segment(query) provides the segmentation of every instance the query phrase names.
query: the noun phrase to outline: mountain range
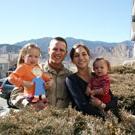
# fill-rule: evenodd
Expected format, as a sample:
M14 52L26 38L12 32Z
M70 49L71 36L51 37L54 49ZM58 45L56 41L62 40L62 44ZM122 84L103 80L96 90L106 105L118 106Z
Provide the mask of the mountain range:
M68 44L68 48L69 52L70 50L74 44L78 43L82 43L86 45L90 50L92 57L92 58L99 57L104 57L108 59L114 63L115 63L128 59L132 58L133 54L133 43L130 41L124 41L117 43L111 43L100 41L91 41L82 39L78 39L70 37L66 37L68 38L65 38ZM48 44L52 38L53 37L42 37L44 38L34 39L33 39L25 41L18 42L14 44L0 44L0 52L3 53L10 53L8 52L14 53L18 53L18 52L22 46L23 46L29 42L35 43L38 44L42 51L43 57L47 57ZM67 59L69 58L68 56Z

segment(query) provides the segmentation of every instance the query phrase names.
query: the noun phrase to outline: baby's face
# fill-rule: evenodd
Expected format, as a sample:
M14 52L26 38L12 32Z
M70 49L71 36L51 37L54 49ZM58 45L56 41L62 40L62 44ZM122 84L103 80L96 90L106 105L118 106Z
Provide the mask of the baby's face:
M42 76L42 72L40 68L39 67L35 67L34 69L33 67L32 73L36 76Z
M94 70L96 75L98 76L102 76L107 74L108 72L108 68L107 64L104 60L100 60L96 62L94 66Z

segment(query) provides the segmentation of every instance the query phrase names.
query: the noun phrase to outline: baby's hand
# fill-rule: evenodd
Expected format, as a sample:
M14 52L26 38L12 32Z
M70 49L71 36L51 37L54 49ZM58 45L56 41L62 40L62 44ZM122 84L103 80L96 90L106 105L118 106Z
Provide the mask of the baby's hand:
M91 97L91 103L95 106L97 107L101 105L102 102L100 102L102 101L97 98L92 96Z
M88 96L94 96L95 95L95 91L90 89L91 88L87 87L86 94Z
M93 96L95 95L95 91L94 90L90 90L89 93L92 97Z

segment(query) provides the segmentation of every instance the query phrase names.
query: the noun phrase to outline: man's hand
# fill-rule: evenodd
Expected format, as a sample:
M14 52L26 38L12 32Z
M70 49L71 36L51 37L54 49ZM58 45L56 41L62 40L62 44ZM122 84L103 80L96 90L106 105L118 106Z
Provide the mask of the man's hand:
M53 79L51 78L50 80L45 83L45 87L47 90L51 88L49 87L51 87L53 83Z

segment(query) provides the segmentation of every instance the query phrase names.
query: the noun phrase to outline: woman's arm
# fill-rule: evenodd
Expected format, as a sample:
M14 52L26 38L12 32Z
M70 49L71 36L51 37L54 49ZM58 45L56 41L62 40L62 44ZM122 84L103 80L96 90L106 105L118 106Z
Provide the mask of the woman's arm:
M102 116L102 115L99 109L95 107L90 104L89 103L89 98L88 100L85 94L85 90L84 89L84 94L82 91L79 86L79 84L76 84L79 82L76 82L74 78L67 77L66 80L66 85L67 89L69 92L71 96L71 97L76 105L79 111L83 111L81 112L86 113L92 115Z

